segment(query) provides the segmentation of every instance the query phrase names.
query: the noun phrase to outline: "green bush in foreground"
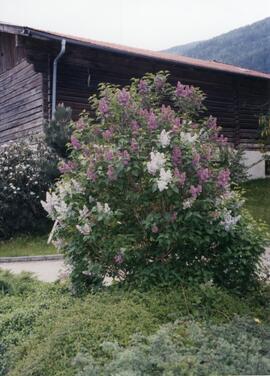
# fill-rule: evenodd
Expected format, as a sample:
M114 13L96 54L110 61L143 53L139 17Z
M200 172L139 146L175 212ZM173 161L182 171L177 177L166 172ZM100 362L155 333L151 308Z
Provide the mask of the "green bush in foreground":
M148 338L158 332L161 326L176 322L183 322L183 329L191 320L203 330L214 324L218 326L229 325L234 316L249 317L253 322L255 318L260 320L268 327L270 314L270 293L269 288L255 294L250 294L242 298L233 295L227 291L208 284L194 285L179 285L155 288L145 292L134 290L128 291L115 287L79 298L71 296L67 286L58 284L45 284L32 280L28 277L14 277L9 274L0 272L0 279L5 287L0 295L0 375L19 376L75 376L79 370L73 363L78 353L90 354L98 366L110 363L110 359L101 347L103 342L117 342L123 351L132 347L132 336L141 335ZM188 345L184 337L185 328L182 339L188 351ZM261 327L254 323L254 329ZM178 334L181 335L181 325L180 324Z
M178 375L190 376L194 375L209 376L246 374L266 375L270 373L270 328L245 319L234 319L231 323L220 325L198 324L194 322L178 322L161 327L158 331L150 336L134 335L128 347L124 348L116 342L104 342L101 347L107 360L105 364L99 365L90 355L80 354L76 357L75 362L81 370L76 376L140 376L165 375L169 376Z

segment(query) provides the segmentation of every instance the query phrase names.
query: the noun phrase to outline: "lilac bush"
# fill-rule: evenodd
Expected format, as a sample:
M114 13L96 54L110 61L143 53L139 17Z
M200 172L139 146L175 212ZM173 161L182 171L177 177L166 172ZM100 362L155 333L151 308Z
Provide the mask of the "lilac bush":
M65 255L72 268L71 278L79 289L101 282L106 275L126 281L135 280L140 284L169 280L195 278L211 279L220 284L233 288L243 288L255 279L264 245L264 235L243 210L241 195L231 190L231 179L229 165L222 156L227 148L227 141L221 134L215 118L202 116L204 95L199 89L178 83L174 86L168 82L168 73L160 72L156 75L148 74L141 79L133 79L130 86L123 88L107 84L100 85L98 94L91 97L90 101L95 117L86 114L75 124L70 143L71 153L70 160L61 164L60 169L63 174L54 191L47 193L47 200L42 204L57 225L53 236L55 244Z

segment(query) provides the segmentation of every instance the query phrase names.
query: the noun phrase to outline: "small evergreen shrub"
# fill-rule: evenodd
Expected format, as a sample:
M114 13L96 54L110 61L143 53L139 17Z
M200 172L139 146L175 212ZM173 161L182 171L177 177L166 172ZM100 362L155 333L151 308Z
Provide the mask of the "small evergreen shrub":
M57 225L54 237L55 244L63 251L72 267L71 278L78 291L100 283L106 275L146 285L189 278L210 279L219 284L233 289L244 290L253 286L257 275L260 257L264 250L265 241L263 232L241 208L242 200L241 195L231 190L230 153L226 139L221 134L215 118L202 116L204 94L199 89L183 85L179 81L175 87L169 83L167 74L161 72L156 75L149 74L139 80L134 78L131 85L122 89L111 85L100 85L99 93L91 98L92 108L97 117L93 118L86 115L77 122L69 144L72 150L70 160L61 163L62 178L53 192L47 194L47 201L42 204Z
M270 373L270 331L268 327L247 319L235 319L231 322L220 326L211 324L188 322L178 322L161 327L156 333L150 336L137 335L133 336L130 345L125 348L121 346L116 342L103 342L102 347L104 354L105 364L99 364L90 355L80 354L76 357L75 362L80 370L76 376L122 376L183 375L187 376L198 375L205 376L228 375L265 375Z
M65 107L63 104L59 104L56 108L54 115L54 119L49 122L45 122L44 125L45 140L48 146L54 150L57 155L61 158L67 158L69 153L67 147L67 143L69 142L72 131L72 129L70 126L72 114L72 111L70 107Z
M0 239L6 239L18 233L25 233L34 231L41 231L48 227L48 221L39 200L44 198L46 192L51 186L56 176L58 176L57 165L57 158L41 139L34 139L30 142L24 141L13 142L4 146L0 150Z

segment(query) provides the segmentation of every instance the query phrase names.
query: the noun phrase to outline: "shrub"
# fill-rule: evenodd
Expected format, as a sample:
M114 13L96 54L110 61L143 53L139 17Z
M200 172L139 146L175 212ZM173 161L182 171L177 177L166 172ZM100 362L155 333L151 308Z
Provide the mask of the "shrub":
M230 170L230 177L232 182L238 185L248 180L249 176L249 171L248 173L249 167L244 163L245 157L245 152L244 148L240 145L235 149L233 148L229 145L228 144L224 151L221 155L221 159L223 164L227 165Z
M56 155L51 152L43 141L39 139L33 139L30 143L26 141L17 141L6 145L0 149L0 238L7 238L17 233L23 233L33 231L40 231L48 226L48 221L39 201L45 196L45 192L49 189L58 173L57 170L57 160Z
M168 286L167 288L156 287L146 292L134 290L128 291L117 286L108 288L97 293L86 294L83 298L72 296L64 284L47 284L36 281L24 280L17 276L5 276L0 273L0 277L13 287L13 291L2 295L0 309L0 348L4 350L0 357L0 366L5 365L6 373L0 371L0 375L19 376L31 376L35 375L50 376L73 376L78 373L72 362L78 352L91 354L97 364L107 364L110 360L100 345L104 342L117 342L122 350L131 347L131 339L136 333L140 333L147 338L158 331L160 326L177 321L185 322L192 321L205 328L204 322L214 323L220 327L225 323L229 323L234 316L248 316L251 320L262 321L262 328L269 327L269 314L270 310L269 299L269 286L265 285L265 290L240 297L225 290L209 284ZM260 326L256 324L253 329L260 331ZM20 284L24 284L24 289L20 289ZM247 332L244 326L243 333Z
M233 192L230 187L229 158L223 157L228 149L226 139L219 133L220 129L213 117L201 118L203 94L199 89L183 85L179 81L175 87L167 81L168 75L161 72L156 75L148 74L140 80L134 79L130 86L122 89L111 85L101 85L98 96L91 97L92 107L96 114L95 120L86 115L76 123L71 139L71 159L61 164L62 178L54 192L47 194L47 202L42 203L57 226L54 238L55 244L62 249L72 267L71 277L78 290L101 282L106 274L127 281L131 280L145 284L188 278L212 279L219 284L238 289L249 288L255 280L260 257L264 250L264 234L241 210L242 203L240 194Z
M48 146L52 148L60 158L67 158L68 154L67 143L69 142L72 131L70 126L72 111L70 107L65 107L62 103L56 107L55 115L54 113L54 119L49 122L45 122L44 125L45 140Z
M105 365L101 365L88 355L80 354L76 357L75 362L81 369L76 376L103 376L108 375L112 376L129 375L137 376L146 375L184 375L188 376L197 375L205 376L247 374L261 375L270 373L270 353L269 349L270 339L270 332L269 327L260 325L250 320L236 319L231 322L221 326L205 324L199 325L194 322L178 322L161 327L156 333L150 336L134 335L128 347L124 348L116 342L106 342L102 343L102 349L107 358Z

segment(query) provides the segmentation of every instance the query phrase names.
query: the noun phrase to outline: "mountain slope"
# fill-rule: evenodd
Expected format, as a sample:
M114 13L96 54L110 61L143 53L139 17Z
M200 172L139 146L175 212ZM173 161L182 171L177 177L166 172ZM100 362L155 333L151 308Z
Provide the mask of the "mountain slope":
M270 73L270 16L268 18L250 25L240 28L205 41L193 42L185 45L173 47L165 51L167 52L207 60L215 60L229 64L260 71Z

